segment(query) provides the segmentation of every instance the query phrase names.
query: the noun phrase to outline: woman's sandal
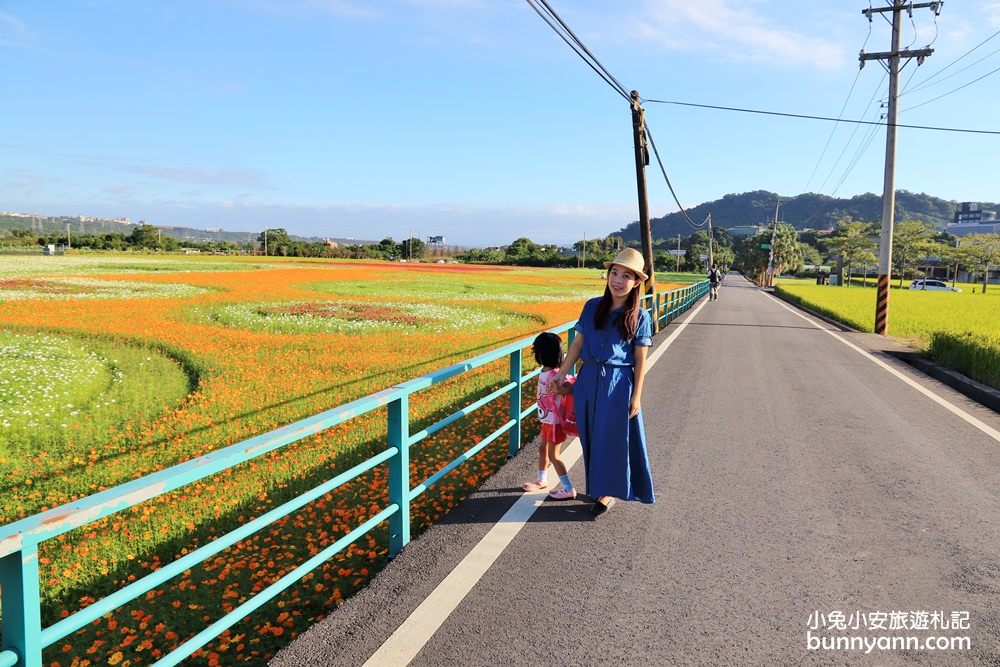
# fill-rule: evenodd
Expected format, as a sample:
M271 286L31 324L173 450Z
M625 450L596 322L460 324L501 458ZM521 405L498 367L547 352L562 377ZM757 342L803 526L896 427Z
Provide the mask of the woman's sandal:
M616 499L612 497L603 503L599 500L595 501L595 502L591 509L591 513L598 516L604 514L614 506Z

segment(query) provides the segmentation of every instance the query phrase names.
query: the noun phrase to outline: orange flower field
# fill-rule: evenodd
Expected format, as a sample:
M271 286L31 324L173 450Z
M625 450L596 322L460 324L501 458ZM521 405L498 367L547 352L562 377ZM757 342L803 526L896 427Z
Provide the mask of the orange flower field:
M0 341L21 347L9 357L25 357L24 348L67 349L60 362L29 362L25 367L93 368L87 384L73 377L52 381L58 391L92 386L85 398L62 399L68 405L39 410L35 399L6 398L0 418L0 524L5 524L239 442L577 318L584 299L602 293L598 271L323 261L89 258L32 258L34 265L0 265ZM96 600L385 448L385 410L314 436L41 545L44 626ZM148 665L385 507L387 500L384 465L178 577L134 604L106 616L45 653L46 666ZM387 561L387 535L383 525L200 651L187 664L258 665L358 589ZM414 479L423 480L507 420L508 406L499 400L413 446L410 463ZM438 520L507 459L506 438L501 438L417 499L413 507L413 536ZM506 380L507 364L504 360L411 396L412 432L461 408ZM124 412L108 392L131 375L150 373L155 388L166 365L182 385L176 398L148 401ZM521 436L530 441L537 429L529 419ZM126 363L128 349L139 356Z

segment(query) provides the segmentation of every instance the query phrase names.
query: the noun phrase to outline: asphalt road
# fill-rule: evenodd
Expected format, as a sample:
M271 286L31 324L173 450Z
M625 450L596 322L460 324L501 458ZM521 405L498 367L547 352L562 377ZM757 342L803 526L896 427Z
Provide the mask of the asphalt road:
M882 337L842 331L799 312L732 274L714 303L702 302L654 338L655 362L648 375L643 405L658 501L652 506L621 502L596 521L583 500L558 503L524 495L519 485L532 478L536 452L530 445L444 521L410 544L371 584L272 659L273 667L510 665L1000 665L1000 417L885 353L897 344ZM952 638L968 638L968 648L944 648ZM570 474L582 485L582 462ZM901 646L912 636L921 648Z

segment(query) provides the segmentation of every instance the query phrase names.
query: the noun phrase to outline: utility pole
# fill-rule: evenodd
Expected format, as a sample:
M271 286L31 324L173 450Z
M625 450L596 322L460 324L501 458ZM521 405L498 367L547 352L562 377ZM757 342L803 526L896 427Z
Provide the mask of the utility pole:
M938 16L943 2L914 3L903 0L892 0L891 6L879 8L871 7L861 11L871 23L873 13L893 12L891 47L889 52L867 54L862 51L859 58L861 68L869 60L889 61L883 64L889 75L889 92L886 122L886 150L883 193L882 221L877 282L877 297L874 332L880 335L888 335L888 325L895 196L895 164L898 85L901 58L918 58L918 66L934 50L929 48L914 50L900 50L902 13L905 9L912 19L913 8L931 8Z
M71 242L70 223L66 223L67 235L67 249L72 249Z
M711 220L711 215L709 212L707 219L708 226L709 256L709 266L714 265L714 252L713 248L714 234L712 227Z
M677 254L675 255L676 259L675 268L675 273L679 273L680 254L681 246L681 236L679 233L677 236Z
M778 220L778 213L780 201L780 197L776 197L776 202L774 218L774 222L772 230L772 235L769 246L769 255L766 279L766 286L771 287L773 286L774 257L774 248L776 241L776 236Z
M655 290L654 268L650 225L645 174L645 167L649 162L649 151L646 141L644 121L644 112L640 104L639 93L635 90L631 90L631 105L634 139L640 227L642 251L647 271L648 278L645 285L645 294L653 294Z

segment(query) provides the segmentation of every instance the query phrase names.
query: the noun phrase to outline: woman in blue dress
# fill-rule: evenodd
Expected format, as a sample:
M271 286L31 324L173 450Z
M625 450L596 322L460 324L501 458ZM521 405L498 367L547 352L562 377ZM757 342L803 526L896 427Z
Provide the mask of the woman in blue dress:
M550 382L553 391L557 390L578 360L583 362L572 390L585 467L586 493L596 499L591 511L598 516L608 511L617 498L652 503L655 499L640 405L648 349L652 344L651 316L640 305L640 287L646 279L642 254L627 247L611 262L605 264L608 271L604 296L587 301L575 327L576 335L561 366Z

